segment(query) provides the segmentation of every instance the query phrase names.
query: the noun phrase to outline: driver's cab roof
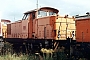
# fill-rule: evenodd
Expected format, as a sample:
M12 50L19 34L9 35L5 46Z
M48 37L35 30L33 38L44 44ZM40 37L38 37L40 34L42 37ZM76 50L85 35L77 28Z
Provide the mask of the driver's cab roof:
M42 7L38 9L39 10L48 11L52 11L58 13L59 11L60 10L50 7ZM31 10L24 13L25 14L29 14L37 11L38 10L36 9L32 10Z

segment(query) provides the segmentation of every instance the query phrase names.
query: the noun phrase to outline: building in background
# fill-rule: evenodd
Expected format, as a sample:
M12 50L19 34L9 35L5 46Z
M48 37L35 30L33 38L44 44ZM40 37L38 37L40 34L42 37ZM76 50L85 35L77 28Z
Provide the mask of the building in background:
M2 32L3 38L6 38L7 36L7 23L8 25L11 21L10 20L2 19L1 18L2 28Z

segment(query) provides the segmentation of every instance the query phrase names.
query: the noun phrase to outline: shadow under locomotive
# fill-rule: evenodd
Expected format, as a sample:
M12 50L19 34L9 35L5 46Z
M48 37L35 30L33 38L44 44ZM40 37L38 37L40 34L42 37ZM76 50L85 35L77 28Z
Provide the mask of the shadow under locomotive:
M19 51L25 52L29 51L27 52L34 52L32 53L39 52L40 52L41 48L53 49L54 50L61 46L63 46L67 49L70 49L70 45L75 46L76 42L75 40L70 39L64 40L57 40L43 39L27 39L13 38L7 38L5 39L4 37L4 41L8 42L14 45L13 46L13 47L16 52L21 52ZM71 40L71 43L70 41Z

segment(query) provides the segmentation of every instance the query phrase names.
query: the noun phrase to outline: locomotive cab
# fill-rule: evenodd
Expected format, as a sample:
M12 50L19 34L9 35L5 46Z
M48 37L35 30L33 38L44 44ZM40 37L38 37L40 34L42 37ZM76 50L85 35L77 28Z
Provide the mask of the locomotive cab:
M37 38L37 39L45 39L46 36L46 31L47 29L49 30L49 29L48 29L50 27L50 32L52 29L51 29L52 27L49 26L53 24L50 22L52 20L50 19L51 18L51 16L57 16L57 14L58 14L59 10L56 9L55 8L51 8L51 7L43 7L38 9L34 9L34 10L28 11L24 13L24 15L22 20L28 20L28 38L34 38L35 39ZM41 37L40 34L43 36ZM54 21L53 22L54 23ZM41 23L41 24L40 24ZM47 27L48 27L48 28ZM40 33L41 32L41 33ZM52 33L52 32L51 32ZM39 33L40 33L40 34Z
M25 12L23 17L22 20L26 20L27 19L32 20L30 19L28 18L37 19L43 17L51 16L55 16L58 15L59 10L55 9L56 8L46 7L41 7L43 8L36 9L29 11Z
M38 12L38 17L37 15L38 18L43 17L52 16L56 16L58 13L60 11L54 8L48 7L43 7L39 9Z
M54 37L55 33L54 35L55 21L58 14L59 10L56 9L51 7L41 7L43 8L39 8L37 12L36 10L36 17L38 18L34 19L33 20L33 33L35 37L35 38L40 39L51 39L49 40L53 39L54 39Z

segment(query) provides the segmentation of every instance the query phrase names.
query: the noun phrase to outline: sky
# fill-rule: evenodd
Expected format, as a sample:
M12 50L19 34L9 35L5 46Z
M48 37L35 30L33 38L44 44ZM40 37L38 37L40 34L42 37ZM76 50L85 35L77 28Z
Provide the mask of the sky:
M84 15L85 13L90 11L90 6L89 8L90 4L90 2L89 4L90 0L38 0L38 5L39 9L41 7L48 7L46 6L51 7L58 9L59 11L59 15L64 15L68 14L70 16L74 16L79 14L80 15ZM13 22L19 20L21 20L23 16L23 14L24 12L32 10L37 8L36 3L37 5L37 0L0 0L0 10L1 18L3 19L7 19L12 21Z

